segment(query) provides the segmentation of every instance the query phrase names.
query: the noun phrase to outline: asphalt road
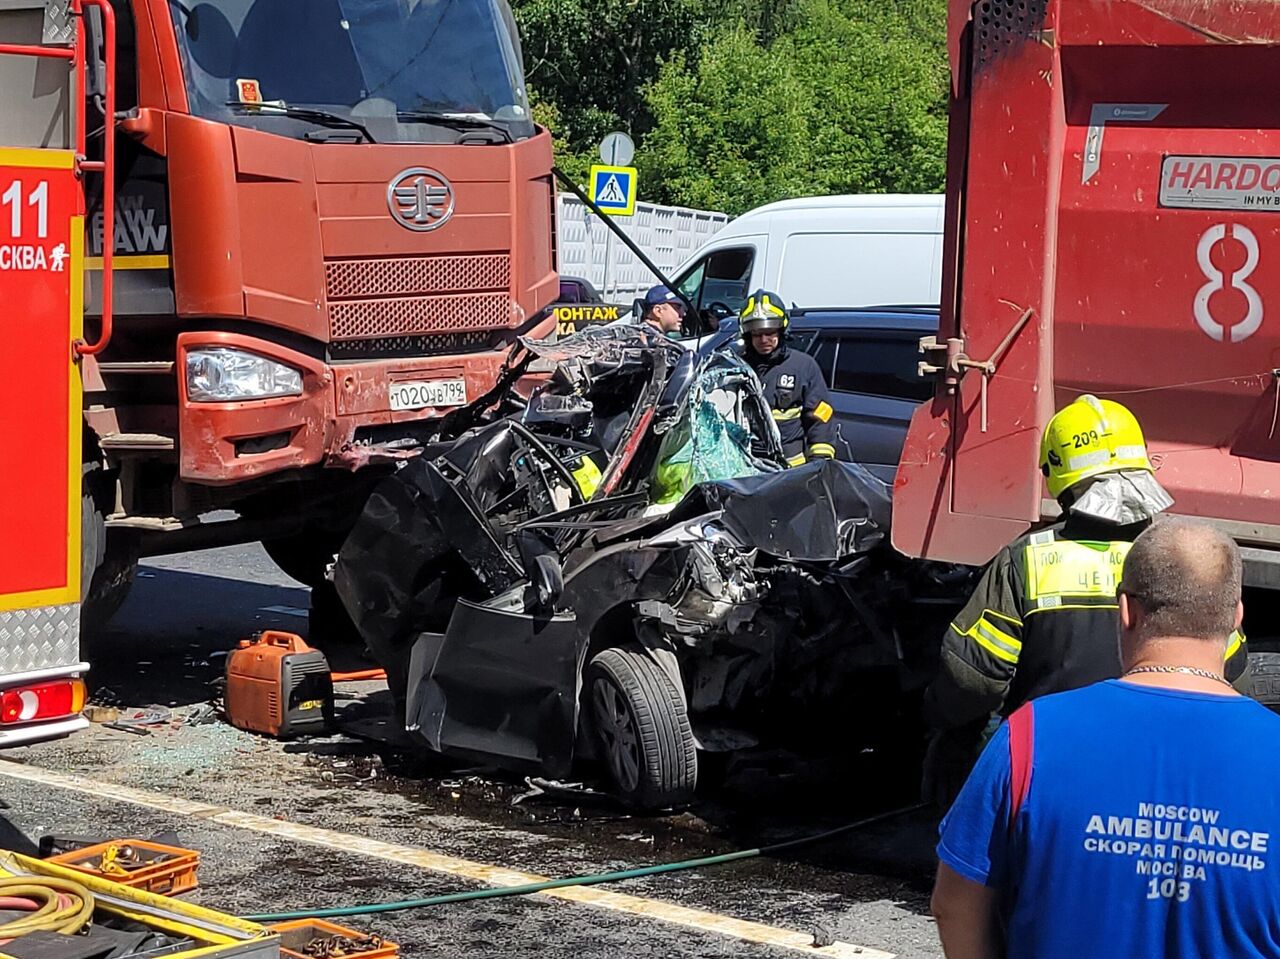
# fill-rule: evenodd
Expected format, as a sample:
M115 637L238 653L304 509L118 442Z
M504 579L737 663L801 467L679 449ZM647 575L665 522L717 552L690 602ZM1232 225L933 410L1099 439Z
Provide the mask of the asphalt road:
M140 736L99 727L61 742L10 750L0 763L0 797L5 801L0 844L30 852L43 834L144 837L170 830L203 855L196 901L239 914L379 902L523 881L628 868L747 848L816 832L908 802L910 787L885 775L873 761L811 767L784 756L757 757L724 771L720 785L680 815L636 817L590 795L516 800L528 785L484 770L462 768L341 735L282 744L216 723L183 726L181 719L214 696L225 653L240 639L266 627L306 633L309 592L281 574L257 545L150 560L110 629L88 646L93 699L132 708L154 704L171 709L171 720ZM918 959L941 956L927 904L934 823L918 814L775 857L595 887L617 895L509 898L362 917L348 922L400 943L403 955L534 956L719 956L856 955L855 946ZM339 709L347 719L376 714L386 705L386 691L368 683L341 687ZM338 667L359 665L356 654Z

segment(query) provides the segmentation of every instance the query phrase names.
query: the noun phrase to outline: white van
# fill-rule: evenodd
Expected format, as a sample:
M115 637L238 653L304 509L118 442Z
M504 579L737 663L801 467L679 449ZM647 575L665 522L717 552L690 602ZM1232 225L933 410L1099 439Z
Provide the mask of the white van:
M673 281L701 312L721 306L736 313L755 288L774 290L789 304L806 307L936 306L940 300L943 220L943 195L855 195L800 198L773 203L751 210L728 224L676 271Z

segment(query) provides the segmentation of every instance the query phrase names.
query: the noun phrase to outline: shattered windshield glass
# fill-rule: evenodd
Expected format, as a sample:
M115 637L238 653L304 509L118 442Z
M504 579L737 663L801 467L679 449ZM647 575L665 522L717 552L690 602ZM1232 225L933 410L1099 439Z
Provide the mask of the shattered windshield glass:
M675 503L694 486L704 482L734 479L777 470L780 466L753 456L753 448L767 447L766 430L777 431L772 418L765 415L758 381L747 365L733 354L722 351L713 354L704 361L695 375L683 410L675 426L665 435L654 480L656 503Z

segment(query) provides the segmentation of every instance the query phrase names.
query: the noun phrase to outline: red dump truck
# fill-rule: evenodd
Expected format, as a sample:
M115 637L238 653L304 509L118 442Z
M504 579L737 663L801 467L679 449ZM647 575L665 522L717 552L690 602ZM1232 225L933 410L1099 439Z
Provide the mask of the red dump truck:
M908 555L982 564L1009 540L1056 513L1037 469L1039 435L1053 411L1084 391L1119 400L1132 408L1145 428L1158 478L1177 500L1173 511L1210 519L1232 534L1244 548L1253 638L1280 633L1260 615L1280 584L1280 104L1273 92L1280 65L1280 8L1270 0L951 0L949 30L952 83L943 312L939 336L923 345L922 372L937 378L937 393L914 416L896 479L893 542Z
M58 100L48 58L13 58L0 66L0 143L41 149L79 113L86 117L88 163L102 163L106 127L113 127L114 229L105 250L103 178L88 178L85 339L104 345L84 358L85 580L93 582L85 615L100 619L122 598L138 555L260 539L289 574L314 582L358 503L367 466L421 441L433 421L492 386L509 343L555 298L551 137L530 119L516 30L506 0L313 0L117 0L85 11L82 49L71 49L66 1L12 0L0 12L0 41L62 49L85 66L86 98ZM200 522L217 509L231 522Z

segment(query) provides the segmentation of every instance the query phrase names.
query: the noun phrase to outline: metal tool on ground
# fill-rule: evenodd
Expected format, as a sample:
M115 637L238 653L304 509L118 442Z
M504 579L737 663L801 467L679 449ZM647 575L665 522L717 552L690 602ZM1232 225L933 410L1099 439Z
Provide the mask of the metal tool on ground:
M98 843L50 857L47 861L160 895L175 895L195 889L198 885L197 877L200 855L198 851L135 838L125 838Z
M152 730L167 726L173 719L172 709L159 705L151 705L145 707L118 711L116 718L100 722L103 728L126 732L138 735L149 735Z
M268 630L249 640L241 641L238 648L227 657L225 707L228 720L237 728L281 738L325 732L333 720L333 683L328 662L323 653L311 647L297 634Z
M756 848L656 865L597 874L583 875L520 885L490 887L418 899L299 912L265 914L243 917L250 922L281 922L300 919L338 918L414 909L460 902L528 895L555 889L579 886L589 886L729 864L733 862L769 856L830 840L865 827L922 811L929 806L925 803L914 803L815 834Z

